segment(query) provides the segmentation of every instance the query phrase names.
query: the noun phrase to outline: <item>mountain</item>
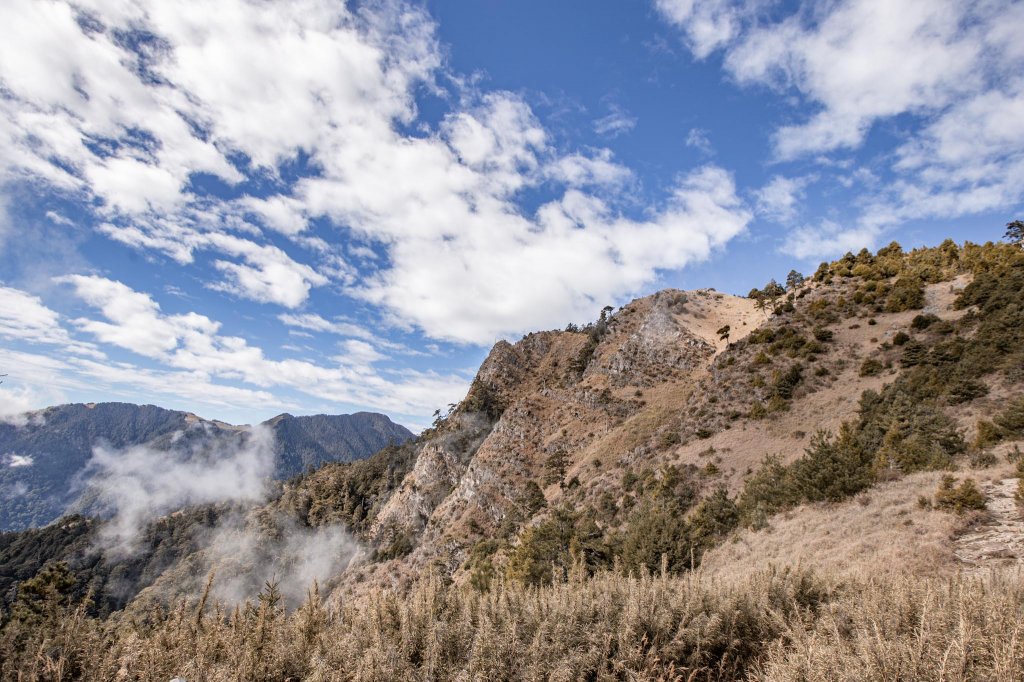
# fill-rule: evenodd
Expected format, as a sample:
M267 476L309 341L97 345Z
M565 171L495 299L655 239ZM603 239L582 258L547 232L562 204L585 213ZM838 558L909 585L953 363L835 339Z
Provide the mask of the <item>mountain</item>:
M121 403L67 404L26 414L24 424L0 423L0 530L15 530L48 524L74 506L88 486L92 472L90 463L97 445L111 452L138 446L190 456L201 451L216 456L217 449L227 444L238 445L246 439L251 428L202 419L194 414L152 406ZM286 413L263 423L273 434L274 459L270 473L275 479L286 479L327 462L354 460L369 456L386 445L407 441L413 434L383 415L363 412L350 415L322 415L295 417Z
M227 677L240 665L254 678L390 679L407 677L537 679L617 679L626 674L653 679L750 679L758 669L777 671L758 679L830 679L839 659L890 661L920 649L908 679L937 679L960 632L986 632L987 613L1002 613L998 633L1008 639L1024 599L1011 571L1024 563L1017 500L1024 497L1024 252L1013 244L947 243L906 252L897 244L823 263L810 278L791 273L786 289L772 282L742 298L707 289L662 291L603 312L592 325L540 332L493 346L464 399L419 436L353 462L329 462L283 482L265 499L191 505L147 522L127 554L102 540L117 521L68 516L44 528L0 535L0 601L7 606L20 600L19 581L33 580L26 599L57 583L69 605L90 594L91 619L117 612L104 635L123 657L89 664L96 677L143 659L164 661L159 674L194 668L203 641L203 664ZM1016 679L1022 667L987 656L993 642L973 640L975 679ZM296 452L318 453L325 427L310 425ZM202 617L246 600L257 600L228 619ZM893 649L859 657L855 652L891 641ZM885 676L850 667L853 680ZM275 654L251 669L272 639ZM966 581L1010 568L989 583ZM172 635L188 646L164 647ZM932 635L918 638L925 619ZM822 646L825 659L808 660Z

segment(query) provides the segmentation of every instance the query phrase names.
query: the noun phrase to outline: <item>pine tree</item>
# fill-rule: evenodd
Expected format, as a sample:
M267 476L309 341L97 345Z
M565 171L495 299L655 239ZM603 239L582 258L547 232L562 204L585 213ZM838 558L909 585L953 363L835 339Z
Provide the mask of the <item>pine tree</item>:
M1006 231L1004 238L1010 242L1022 245L1024 245L1024 221L1020 220L1015 220L1006 224Z

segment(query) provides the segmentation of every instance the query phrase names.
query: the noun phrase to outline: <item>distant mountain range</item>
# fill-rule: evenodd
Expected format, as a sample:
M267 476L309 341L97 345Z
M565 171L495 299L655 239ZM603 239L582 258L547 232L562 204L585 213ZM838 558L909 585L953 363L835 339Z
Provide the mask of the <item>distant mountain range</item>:
M180 458L197 453L215 460L221 447L243 447L254 428L203 419L193 414L154 406L119 403L71 404L47 408L27 415L26 425L0 424L0 531L17 530L45 525L80 503L83 493L87 494L93 469L89 464L97 445L113 452L139 445ZM285 413L263 423L274 437L272 477L281 481L327 462L360 460L388 445L402 443L412 438L412 432L381 414L362 412L349 415L320 415L297 417Z

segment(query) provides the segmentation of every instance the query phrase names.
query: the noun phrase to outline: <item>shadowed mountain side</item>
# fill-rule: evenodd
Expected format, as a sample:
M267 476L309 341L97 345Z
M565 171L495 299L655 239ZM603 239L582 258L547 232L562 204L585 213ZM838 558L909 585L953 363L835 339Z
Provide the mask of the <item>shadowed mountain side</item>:
M97 446L112 454L139 445L153 451L216 459L220 450L236 448L245 441L250 428L203 419L191 413L123 403L60 405L28 414L25 425L0 424L0 530L14 530L48 524L73 506L88 489L89 478L96 472L89 466ZM408 429L379 414L361 412L353 415L278 416L266 422L274 437L274 459L271 477L282 480L331 461L351 461L369 456L388 444L404 442L413 436Z

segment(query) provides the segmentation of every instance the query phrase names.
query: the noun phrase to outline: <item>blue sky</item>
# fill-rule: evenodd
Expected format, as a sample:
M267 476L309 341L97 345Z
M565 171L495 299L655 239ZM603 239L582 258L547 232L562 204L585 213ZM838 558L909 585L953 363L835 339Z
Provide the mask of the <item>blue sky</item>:
M1024 5L1006 0L837 0L814 3L660 0L600 3L579 1L263 2L9 0L0 7L0 368L0 416L71 400L151 402L233 422L253 422L281 413L381 411L412 427L428 424L432 411L460 398L493 341L595 318L599 310L666 287L712 287L735 294L849 251L897 240L907 246L1000 238L1003 224L1021 214L1024 178Z

